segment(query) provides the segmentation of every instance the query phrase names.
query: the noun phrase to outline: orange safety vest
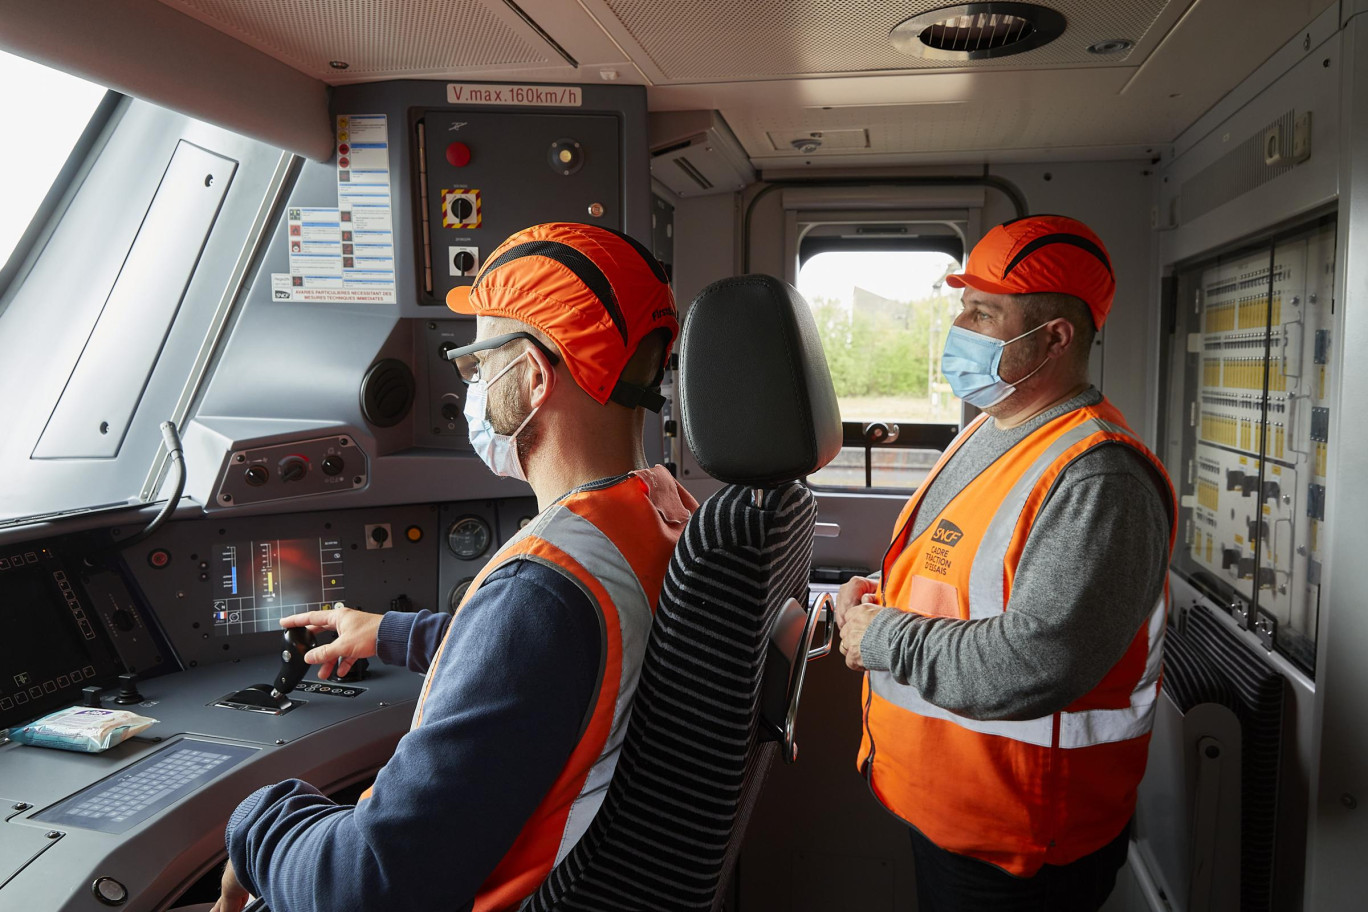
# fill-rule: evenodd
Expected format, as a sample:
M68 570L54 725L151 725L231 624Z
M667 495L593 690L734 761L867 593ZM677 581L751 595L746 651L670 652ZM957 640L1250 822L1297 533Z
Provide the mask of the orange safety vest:
M587 829L604 798L620 752L656 606L674 547L697 502L660 466L637 472L609 487L575 493L543 511L493 556L477 575L458 608L463 608L489 575L514 560L534 560L565 574L590 597L601 617L606 649L597 694L590 719L567 763L510 848L476 893L473 912L513 909L534 892ZM415 711L412 728L421 726L424 703L450 634L450 627L432 660Z
M1053 715L1022 721L981 721L964 717L926 701L915 687L898 683L887 671L866 673L863 694L865 725L858 762L879 802L942 848L991 863L1015 875L1029 878L1045 864L1066 864L1101 848L1119 835L1134 811L1137 787L1142 777L1159 686L1168 587L1122 657L1090 692ZM1161 462L1132 434L1120 412L1104 399L1099 405L1077 408L1045 424L1013 447L957 494L915 540L908 539L924 493L957 449L989 417L983 414L952 443L900 516L882 567L881 604L920 615L985 620L1008 610L1016 568L1037 515L1062 472L1076 457L1105 442L1127 444L1148 459L1173 491Z

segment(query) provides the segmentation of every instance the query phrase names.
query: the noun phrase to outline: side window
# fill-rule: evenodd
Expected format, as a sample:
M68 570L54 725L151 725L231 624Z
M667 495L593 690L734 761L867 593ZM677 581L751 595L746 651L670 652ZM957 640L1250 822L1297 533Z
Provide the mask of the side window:
M103 87L16 56L0 52L0 84L25 88L9 95L6 101L8 132L15 140L0 147L0 167L7 176L22 175L22 179L7 181L5 217L0 218L0 270L10 260L56 181L106 91Z
M835 460L807 480L816 487L910 489L921 482L958 428L962 407L939 370L943 343L959 308L959 292L944 283L945 276L960 269L960 259L943 249L909 247L864 249L841 243L830 249L804 250L796 285L812 307L827 356L844 421L845 445Z

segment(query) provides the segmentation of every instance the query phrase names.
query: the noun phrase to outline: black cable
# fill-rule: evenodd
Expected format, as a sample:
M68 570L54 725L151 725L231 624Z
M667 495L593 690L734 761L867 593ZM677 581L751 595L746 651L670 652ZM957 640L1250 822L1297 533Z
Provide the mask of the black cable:
M121 549L129 547L145 540L160 528L175 510L183 493L186 481L183 447L175 423L169 420L162 423L160 427L176 479L173 492L162 509L145 528L128 539L115 543L114 547Z
M833 178L821 180L796 180L790 179L773 181L751 198L744 213L742 231L743 255L743 273L750 273L750 230L753 211L757 203L771 192L786 187L859 186L906 186L910 187L975 185L988 187L999 191L1011 201L1015 210L1015 217L1024 217L1029 211L1024 197L1016 186L1007 179L986 175L905 177L895 178Z

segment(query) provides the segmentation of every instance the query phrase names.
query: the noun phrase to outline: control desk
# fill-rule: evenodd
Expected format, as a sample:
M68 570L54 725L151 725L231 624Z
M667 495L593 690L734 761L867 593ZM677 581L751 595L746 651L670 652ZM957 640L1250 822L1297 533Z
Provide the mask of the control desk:
M0 910L162 910L192 901L186 891L203 879L216 882L226 820L240 801L260 786L290 778L304 779L328 794L350 796L386 762L411 720L422 676L372 659L363 680L319 681L313 668L288 697L289 711L273 711L225 699L252 685L269 685L282 670L280 617L341 602L367 610L451 610L482 565L537 509L532 498L227 519L213 517L169 523L145 541L121 549L133 528L0 547L0 730L81 703L130 710L158 721L143 733L103 753L91 754L0 743Z

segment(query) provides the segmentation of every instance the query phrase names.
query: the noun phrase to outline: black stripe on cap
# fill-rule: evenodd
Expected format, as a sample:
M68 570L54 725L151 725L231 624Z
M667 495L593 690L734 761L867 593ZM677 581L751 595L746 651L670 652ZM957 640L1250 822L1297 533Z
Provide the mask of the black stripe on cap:
M644 245L629 235L610 228L602 228L628 243L638 252L657 278L664 284L668 284L669 280L661 263Z
M1092 255L1100 261L1111 275L1112 269L1105 253L1099 246L1086 238L1074 234L1064 233L1055 233L1036 238L1023 247L1015 256L1005 269L1002 276L1003 280L1023 260L1036 251L1051 244L1062 243L1077 247Z
M568 245L558 242L541 240L522 243L506 250L483 270L473 285L478 286L490 273L512 261L529 256L541 256L562 264L571 270L600 301L621 337L625 346L628 341L628 331L625 320L610 282L599 267L583 253Z

